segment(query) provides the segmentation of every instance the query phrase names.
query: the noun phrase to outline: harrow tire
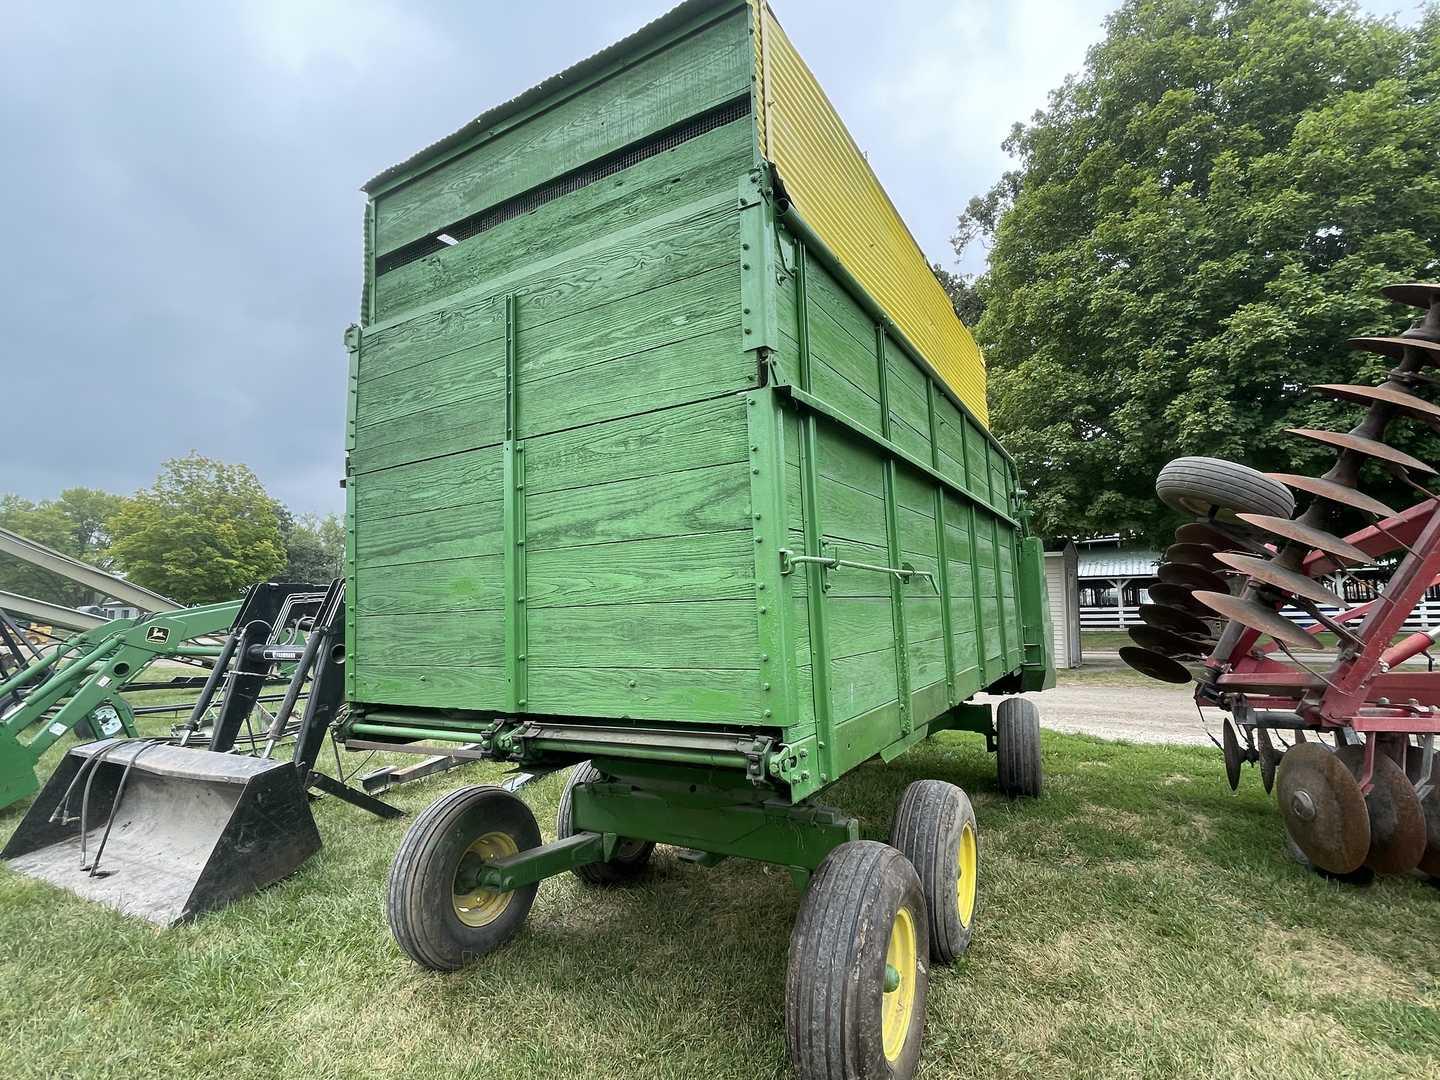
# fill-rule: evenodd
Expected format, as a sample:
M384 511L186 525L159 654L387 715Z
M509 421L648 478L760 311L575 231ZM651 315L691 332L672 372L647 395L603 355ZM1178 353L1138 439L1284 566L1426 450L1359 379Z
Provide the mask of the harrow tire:
M977 907L978 829L973 808L967 795L960 787L940 780L928 779L911 782L901 798L891 830L890 843L908 858L920 878L928 909L931 960L950 966L967 950L972 935Z
M532 812L520 798L493 785L465 786L442 797L421 813L409 828L392 862L387 889L387 912L392 932L401 949L419 965L438 971L453 971L507 943L521 928L535 899L538 883L506 893L489 893L481 906L462 913L461 895L455 892L462 858L476 845L498 837L499 850L509 854L541 845L541 834Z
M1181 457L1173 460L1163 467L1156 480L1156 492L1161 501L1177 511L1200 518L1208 517L1214 511L1225 511L1224 517L1245 513L1289 518L1295 510L1294 496L1288 487L1247 466L1221 459L1202 457Z
M899 850L877 841L842 842L820 863L803 898L790 939L785 1000L787 1047L793 1075L799 1080L908 1080L917 1067L924 1031L930 948L925 896L915 869ZM893 989L886 991L888 965L896 974Z
M645 872L655 847L653 842L622 839L613 858L607 861L590 863L572 868L572 873L582 882L592 885L616 885L633 881ZM557 812L556 827L557 838L562 839L574 834L572 793L576 786L602 779L602 775L590 761L584 761L573 767L564 787Z
M1043 790L1043 771L1039 711L1033 702L1022 697L1009 697L1001 702L996 711L996 764L1000 790L1008 797L1039 797Z

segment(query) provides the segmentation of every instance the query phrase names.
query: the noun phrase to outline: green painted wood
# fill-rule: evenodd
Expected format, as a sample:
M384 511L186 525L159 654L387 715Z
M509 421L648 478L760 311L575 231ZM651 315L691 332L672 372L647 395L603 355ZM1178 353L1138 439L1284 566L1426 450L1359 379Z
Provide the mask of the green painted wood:
M372 473L356 484L354 514L358 526L366 525L378 519L388 519L497 497L502 473L501 454L497 446L459 454L414 462Z
M749 470L740 464L710 466L674 474L662 485L649 476L530 496L526 503L531 551L670 536L703 534L749 527Z
M725 327L570 372L525 383L529 394L524 426L528 437L704 399L754 386L758 378L754 359L738 349L735 325Z
M364 666L375 664L387 666L493 667L503 670L505 658L504 620L499 617L478 618L473 611L412 613L391 615L361 615L356 618L356 648Z
M355 525L355 567L376 568L400 564L502 554L502 513L497 490L493 500L464 503L395 516L380 512L362 517L351 512L350 519Z
M601 83L445 163L377 199L376 251L383 254L455 221L747 91L754 67L746 17L742 12L620 72ZM742 124L747 168L751 152L751 124Z
M751 560L752 534L744 528L727 532L665 537L533 551L529 558L527 591L532 612L537 608L686 600L740 600L753 597L755 584Z
M747 670L756 668L755 632L756 608L752 599L739 600L638 603L538 609L530 613L530 657L536 666L657 667L731 668Z
M355 677L352 700L376 704L434 708L483 709L504 698L506 691L504 668L475 666L447 667L429 663L407 665L390 663L382 656L369 654L368 648L358 654L364 661L354 665Z
M530 708L534 712L609 718L683 718L686 723L735 724L738 718L757 718L764 707L759 670L654 667L593 667L567 663L552 667L532 665Z
M351 696L360 704L776 728L783 739L813 739L812 777L791 790L798 799L874 753L895 751L954 704L1025 660L1013 474L1006 459L835 275L776 227L761 175L749 176L750 123L716 130L376 280L352 371L352 412L347 426L353 603ZM384 192L376 203L376 229L446 225L457 207L491 205L504 186L460 191L423 175ZM803 564L782 575L780 548L886 566L907 564L928 578ZM431 171L477 177L521 137L508 133ZM603 132L588 130L515 161L561 163ZM509 129L548 130L543 111Z
M443 299L499 275L521 260L531 262L554 256L695 201L733 184L746 167L742 135L743 121L717 129L495 227L378 276L375 291L376 316L387 320Z
M502 611L505 601L503 556L498 554L412 563L368 564L357 571L357 615L375 615L486 610Z
M730 395L557 433L532 446L528 489L532 497L543 493L643 477L677 474L704 467L748 461L744 399Z
M499 340L503 332L503 296L521 296L526 308L527 325L534 326L721 265L733 259L739 219L731 197L712 194L694 201L668 206L663 213L637 221L617 231L587 234L582 242L547 257L526 257L503 266L498 275L477 281L461 292L366 329L360 373L364 380L403 368L418 366L484 341Z

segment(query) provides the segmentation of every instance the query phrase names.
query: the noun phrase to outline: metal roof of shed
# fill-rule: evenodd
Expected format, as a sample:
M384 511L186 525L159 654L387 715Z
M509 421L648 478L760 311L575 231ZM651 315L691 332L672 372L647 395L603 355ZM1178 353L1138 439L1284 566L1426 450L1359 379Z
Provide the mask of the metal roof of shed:
M1083 578L1124 578L1153 576L1161 559L1160 553L1147 549L1089 549L1081 552L1078 562L1078 577Z

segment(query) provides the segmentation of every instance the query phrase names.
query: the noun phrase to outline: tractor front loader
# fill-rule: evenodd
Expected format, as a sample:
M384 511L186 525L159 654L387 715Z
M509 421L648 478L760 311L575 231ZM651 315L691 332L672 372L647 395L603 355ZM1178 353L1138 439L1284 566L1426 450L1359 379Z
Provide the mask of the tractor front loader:
M67 668L89 674L63 708L89 717L120 680L164 649L202 633L225 632L222 644L207 647L214 665L187 719L164 738L139 738L130 719L121 719L122 734L71 748L0 855L13 869L165 926L218 908L289 875L322 845L308 802L311 789L323 791L383 817L398 816L400 811L315 767L343 696L344 583L326 586L274 583L257 584L240 603L156 615L75 647ZM262 687L288 673L285 696L273 714L260 703ZM25 703L38 709L67 687L31 692ZM56 721L31 743L59 737L66 728ZM291 758L274 757L277 746L294 741ZM291 722L304 697L301 719ZM228 632L214 625L223 616Z

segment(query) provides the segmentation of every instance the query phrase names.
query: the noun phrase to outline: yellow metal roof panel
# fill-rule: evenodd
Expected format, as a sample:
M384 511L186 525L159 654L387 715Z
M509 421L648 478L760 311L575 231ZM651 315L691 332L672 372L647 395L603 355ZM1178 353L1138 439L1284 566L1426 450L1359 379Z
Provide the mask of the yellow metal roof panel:
M818 82L773 15L766 0L750 0L755 11L756 76L760 106L756 111L757 137L762 154L774 164L791 199L803 217L925 357L953 391L982 422L988 422L985 360L973 337L957 316L925 257Z

